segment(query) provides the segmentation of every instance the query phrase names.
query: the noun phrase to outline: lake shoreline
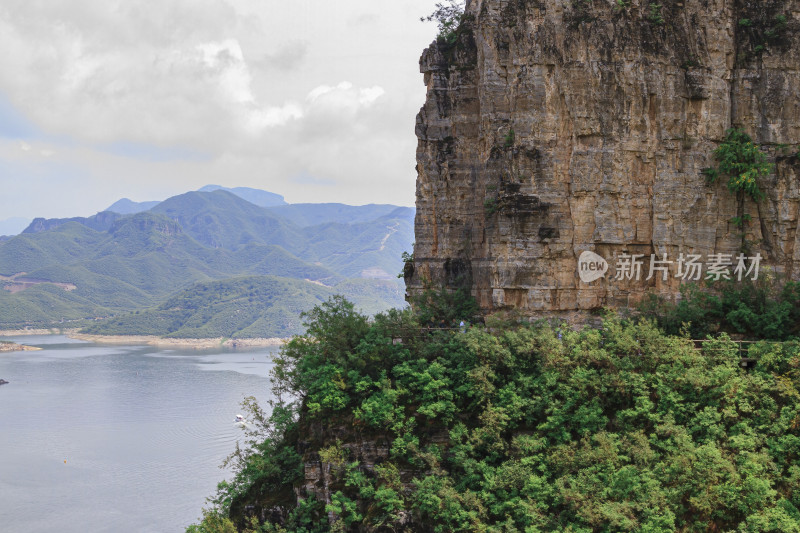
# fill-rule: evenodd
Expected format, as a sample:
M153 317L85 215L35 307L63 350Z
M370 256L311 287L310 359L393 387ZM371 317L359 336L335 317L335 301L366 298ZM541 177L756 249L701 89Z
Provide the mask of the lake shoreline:
M241 348L279 346L285 344L290 339L282 338L252 338L234 339L221 337L217 338L166 338L150 335L99 335L79 333L77 329L60 330L38 329L24 329L22 330L0 330L0 337L10 337L40 335L64 335L72 339L81 340L101 344L141 344L164 347L206 349L223 348ZM17 349L2 348L4 343L0 343L0 351L33 350L38 350L39 348L12 343Z
M244 339L216 338L200 338L196 339L186 338L164 338L156 336L140 335L104 335L84 334L75 332L66 334L69 338L101 344L143 344L161 347L172 347L201 349L257 347L278 346L283 345L289 339L277 338L248 338Z
M67 329L49 328L25 328L23 329L12 329L0 330L0 337L15 336L54 335L68 335L80 331L76 328Z

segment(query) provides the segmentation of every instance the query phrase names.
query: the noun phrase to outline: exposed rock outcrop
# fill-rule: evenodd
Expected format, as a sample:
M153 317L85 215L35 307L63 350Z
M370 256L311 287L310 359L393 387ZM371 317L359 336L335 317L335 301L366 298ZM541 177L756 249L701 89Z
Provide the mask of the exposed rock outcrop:
M116 212L104 211L89 217L78 217L59 219L55 219L35 218L27 228L21 233L38 233L51 230L70 222L77 222L96 231L108 231L111 227L122 215Z
M647 290L674 296L682 282L673 263L666 281L659 273L646 281L651 254L674 261L682 254L739 254L742 245L741 231L730 220L737 215L737 200L722 181L708 185L700 170L714 164L712 153L733 125L745 129L776 164L773 173L758 184L767 197L756 204L748 198L745 208L753 217L745 236L751 255L762 254L762 263L797 280L800 276L798 217L800 201L800 51L800 0L697 0L649 2L641 0L467 0L467 14L454 44L434 43L423 54L420 62L428 97L417 118L418 164L415 261L405 270L409 293L419 292L427 282L469 287L485 312L514 306L532 314L635 304ZM606 258L612 266L606 276L589 284L579 280L578 257L588 249ZM614 259L625 253L644 255L641 279L615 279Z
M6 352L23 351L37 351L43 349L39 347L26 345L2 341L4 342L0 342L0 353Z

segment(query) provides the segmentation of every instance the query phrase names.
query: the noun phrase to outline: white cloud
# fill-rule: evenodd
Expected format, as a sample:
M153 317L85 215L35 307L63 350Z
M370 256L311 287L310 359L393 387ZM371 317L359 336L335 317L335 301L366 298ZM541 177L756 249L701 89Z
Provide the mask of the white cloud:
M214 182L272 189L296 201L414 202L414 118L424 99L424 84L418 70L419 55L437 29L419 22L419 17L430 11L431 0L70 0L69 2L4 0L0 3L0 97L29 121L35 133L25 136L29 150L23 151L18 139L10 139L0 156L0 167L13 159L13 175L17 177L14 201L7 194L0 208L10 216L56 215L45 209L43 190L54 196L47 209L63 209L57 215L88 214L108 205L79 206L103 193L102 204L118 199L110 196L162 197ZM178 154L176 157L148 157L147 154Z
M351 82L344 81L333 87L328 85L321 85L309 92L307 99L312 105L317 104L335 108L356 110L360 107L366 107L371 105L381 96L385 94L385 90L379 86L375 86L368 88L356 89Z
M252 109L248 117L247 128L252 133L258 133L268 128L285 125L288 121L302 118L304 114L302 107L298 104L294 102L289 102L282 106Z
M375 102L379 98L385 94L385 90L379 86L375 86L368 88L359 90L359 102L361 105L368 106Z
M296 121L306 119L314 120L316 115L344 114L351 115L362 109L372 106L378 98L385 94L385 90L381 87L359 88L354 87L352 83L344 81L335 86L321 85L310 91L303 104L291 101L279 106L261 107L253 106L247 110L247 128L250 133L255 134L260 133L267 129L286 125L290 121Z
M386 92L382 87L378 86L363 88L355 87L353 83L344 81L335 86L321 85L310 91L306 99L307 115L305 127L308 135L328 135L334 130L346 131L350 129L355 121L363 120L365 115L370 113L379 112L375 104ZM346 138L341 133L340 138Z
M35 154L40 155L47 158L51 157L57 153L49 148L40 148L32 145L24 141L20 141L18 145L19 149L27 154Z
M352 88L352 84L348 82L341 82L338 86L334 87L327 85L322 85L317 87L309 92L307 96L307 101L313 102L319 99L319 98L336 90L344 91L348 91Z
M234 103L253 103L254 99L251 89L251 76L247 65L244 60L241 48L238 41L234 39L228 39L221 42L211 42L198 45L197 49L201 51L203 63L210 75L217 78L217 82L225 95Z

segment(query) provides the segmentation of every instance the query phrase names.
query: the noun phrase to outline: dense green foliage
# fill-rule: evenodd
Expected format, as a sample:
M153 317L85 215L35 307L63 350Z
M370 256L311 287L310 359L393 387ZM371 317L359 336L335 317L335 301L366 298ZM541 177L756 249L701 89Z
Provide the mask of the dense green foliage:
M754 282L749 280L742 282L722 280L706 286L688 284L681 286L681 298L673 303L653 295L639 309L645 316L656 320L659 326L669 334L678 334L685 329L694 339L700 339L711 333L725 332L744 336L749 339L787 340L800 337L800 283L791 281L784 283L768 272Z
M59 322L80 320L89 317L104 316L112 312L108 309L97 305L93 302L73 292L67 292L51 284L41 284L26 290L22 299L19 294L10 294L4 290L0 290L0 316L13 316L15 321L10 324L0 324L2 326L25 324L47 326L58 325L52 317L59 317Z
M424 318L414 311L391 311L370 321L341 298L328 301L307 315L307 334L293 338L276 361L272 418L250 405L261 435L233 455L236 462L234 480L221 484L213 506L192 532L209 532L235 526L252 531L324 532L328 531L537 532L800 531L800 345L755 345L750 352L759 362L751 371L741 368L737 346L724 335L698 350L688 338L663 335L651 322L632 323L609 317L600 328L579 331L542 324L491 323L492 329L477 326L447 330L429 328L428 323L454 325L471 310L454 308L446 293L427 298L440 309L425 308ZM294 493L303 479L303 464L321 467L322 479L298 506ZM362 455L372 446L382 458L371 463Z
M728 178L728 187L731 192L745 194L757 202L763 198L763 192L759 189L758 180L769 175L774 166L768 162L766 154L755 145L751 137L742 130L734 128L727 131L725 139L714 152L714 157L718 162L718 167L704 169L704 173L712 183L721 176Z
M391 206L347 206L325 203L318 211L313 204L261 208L225 191L188 193L168 199L149 211L110 219L107 231L95 231L79 221L44 221L40 225L49 229L34 233L25 233L0 244L0 275L22 277L76 285L71 293L46 284L12 294L0 289L0 327L16 327L24 325L46 326L81 319L115 316L156 307L170 297L199 283L245 276L276 276L316 282L331 288L344 283L342 292L358 302L366 312L372 313L403 304L403 296L399 286L362 278L390 279L400 266L399 255L411 245L413 210ZM291 302L278 303L273 300L259 319L264 324L278 308L296 308ZM153 333L146 320L125 318L127 326L146 326L140 331L122 328L129 333ZM13 286L14 280L0 278L0 286ZM373 297L364 294L366 286L379 292ZM286 323L288 315L280 310L279 320ZM290 319L294 325L300 324L296 312ZM289 295L292 289L287 285L279 292ZM341 222L352 215L354 223ZM298 224L289 218L314 224ZM322 294L322 300L331 294L330 290Z

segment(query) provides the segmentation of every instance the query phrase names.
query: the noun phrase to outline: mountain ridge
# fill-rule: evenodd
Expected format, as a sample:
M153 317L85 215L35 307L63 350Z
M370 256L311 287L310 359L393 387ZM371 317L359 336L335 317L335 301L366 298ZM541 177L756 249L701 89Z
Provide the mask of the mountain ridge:
M229 188L212 184L200 188L197 192L213 192L218 190L222 190L238 196L243 199L260 207L269 207L285 205L287 204L283 196L269 191L247 187L239 187Z
M367 287L374 292L373 303L364 307L377 310L404 305L402 284L394 276L401 269L400 253L411 248L413 210L396 206L351 206L328 204L327 213L313 214L316 204L303 204L292 208L290 216L283 216L272 208L259 207L228 191L219 189L208 192L192 191L169 198L149 210L127 215L110 212L70 219L41 219L28 231L0 243L0 287L0 323L8 327L118 316L155 307L170 297L197 284L249 276L270 276L282 279L294 279L320 286L330 295L333 287L363 293ZM309 226L299 226L293 219L324 223ZM396 291L383 290L386 283L394 284ZM349 213L356 222L341 222ZM21 276L34 282L19 283Z

